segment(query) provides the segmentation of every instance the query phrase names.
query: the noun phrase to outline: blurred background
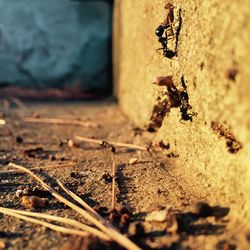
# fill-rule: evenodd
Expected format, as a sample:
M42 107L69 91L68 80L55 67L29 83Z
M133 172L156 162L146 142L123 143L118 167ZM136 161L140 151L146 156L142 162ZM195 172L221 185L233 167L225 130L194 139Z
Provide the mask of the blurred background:
M0 96L12 95L17 97L34 98L71 98L76 99L87 98L95 96L105 96L112 91L111 37L112 9L112 1L108 0L44 0L40 1L28 0L0 0Z

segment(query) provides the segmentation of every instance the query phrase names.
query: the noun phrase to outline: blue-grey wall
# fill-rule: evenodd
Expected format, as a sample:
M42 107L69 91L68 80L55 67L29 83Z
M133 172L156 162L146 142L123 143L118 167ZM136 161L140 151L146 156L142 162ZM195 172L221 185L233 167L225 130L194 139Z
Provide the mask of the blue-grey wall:
M110 64L111 16L112 6L104 1L75 2L67 0L0 0L0 87L7 84L13 84L28 87L63 87L64 84L70 84L79 79L85 89L104 89L111 83L110 68Z

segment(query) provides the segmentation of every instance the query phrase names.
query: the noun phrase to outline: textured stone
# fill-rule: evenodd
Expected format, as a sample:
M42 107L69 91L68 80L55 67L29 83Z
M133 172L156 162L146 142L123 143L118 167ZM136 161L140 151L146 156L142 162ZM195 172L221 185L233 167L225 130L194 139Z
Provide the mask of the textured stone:
M177 51L178 55L171 60L163 57L161 50L156 52L161 46L155 34L155 30L163 21L166 16L165 1L159 0L154 1L148 0L135 1L131 0L121 1L117 0L115 4L114 23L114 52L116 88L116 92L120 104L125 113L139 125L146 128L153 122L152 118L157 121L158 125L153 127L155 131L155 139L171 146L165 153L170 156L169 161L179 167L179 174L191 185L195 186L198 192L215 203L226 204L231 208L230 213L236 217L249 215L250 207L250 168L249 164L250 160L250 87L249 83L250 75L249 39L250 25L250 7L247 0L235 1L228 0L222 1L185 1L177 0L173 2L175 15L174 24L175 33L179 31ZM164 86L158 86L152 82L162 76L172 76L174 87L169 83ZM169 41L169 46L174 49L175 37L174 41ZM168 153L174 153L175 157L171 157ZM180 25L179 12L182 21Z
M69 84L79 79L85 89L105 88L110 81L109 66L110 61L109 56L109 44L111 31L110 26L111 10L111 5L106 2L72 2L68 0L44 0L40 1L26 0L0 0L0 86L7 83L36 87L60 87L66 83Z

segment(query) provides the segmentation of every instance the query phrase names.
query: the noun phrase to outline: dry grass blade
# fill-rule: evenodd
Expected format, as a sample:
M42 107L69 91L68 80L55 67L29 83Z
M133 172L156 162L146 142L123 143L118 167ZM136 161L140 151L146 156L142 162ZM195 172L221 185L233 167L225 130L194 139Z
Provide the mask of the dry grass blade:
M127 249L135 250L139 250L140 248L130 240L128 238L121 234L112 227L107 226L107 225L102 223L99 221L85 210L76 205L57 193L49 186L45 183L36 175L28 169L24 167L11 163L9 163L9 166L16 168L25 172L32 176L35 179L42 185L42 187L49 191L50 191L51 195L58 199L61 202L70 207L74 210L80 214L86 219L88 220L105 233L111 238L115 241L122 246Z
M74 167L76 165L73 163L63 163L65 164L55 165L51 165L40 167L35 167L28 169L31 170L42 170L47 169L52 170L58 168ZM24 173L23 171L11 170L7 170L5 171L0 171L0 174L18 173Z
M116 142L103 140L98 139L94 139L80 136L75 136L75 139L79 141L91 143L102 145L110 145L118 147L123 147L133 149L145 151L147 151L150 149L147 147L141 146L132 144Z
M52 124L69 125L73 125L80 126L88 128L93 127L98 127L98 124L94 122L90 121L82 121L74 119L70 119L52 118L39 118L27 117L23 119L25 122L36 123L43 123Z
M32 212L20 210L16 210L7 208L2 208L2 210L4 210L15 213L20 214L26 216L36 217L59 222L64 224L76 227L80 229L96 236L103 240L108 241L112 240L105 234L98 230L94 228L79 222L78 221L67 218L57 216L41 213Z
M0 207L0 212L4 214L8 215L24 220L32 223L41 225L47 228L49 228L55 231L57 231L66 234L78 235L84 237L89 236L89 233L81 231L82 230L72 229L56 225L40 220L28 217L29 216L22 215L4 208L2 207Z
M58 179L57 181L58 185L70 196L77 202L81 205L89 212L94 216L100 220L100 221L105 222L106 222L104 218L101 216L91 207L78 196L74 193L66 188Z
M116 198L115 198L116 196L115 183L116 167L116 163L114 161L112 168L112 196L111 207L113 211L115 208L116 202Z
M101 216L92 208L78 196L71 191L66 188L61 182L57 180L58 185L69 195L76 201L97 218L105 225L112 231L112 234L117 233L119 234L112 225ZM128 249L135 250L141 249L137 246L132 242L131 247L127 247L116 240L118 243ZM128 240L127 238L120 234L120 236L124 237L124 239ZM117 237L119 237L118 235Z

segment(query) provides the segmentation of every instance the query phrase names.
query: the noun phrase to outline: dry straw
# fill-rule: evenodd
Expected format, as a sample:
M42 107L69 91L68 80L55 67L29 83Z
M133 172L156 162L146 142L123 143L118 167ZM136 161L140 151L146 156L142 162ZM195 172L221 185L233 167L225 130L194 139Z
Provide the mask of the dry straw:
M47 228L49 228L55 231L61 232L61 233L77 235L84 237L88 236L89 234L90 233L79 230L75 229L71 229L46 222L42 220L37 219L26 216L12 210L1 207L0 208L0 212L4 214L5 214L21 219L32 223L41 225Z
M75 165L75 163L66 163L62 164L56 164L38 167L34 167L29 169L30 170L53 170L57 168L67 168L74 167ZM0 174L4 174L17 173L23 173L25 172L18 170L20 171L16 170L8 170L4 171L0 171Z
M24 118L25 123L26 122L33 123L43 123L50 124L67 125L73 125L85 127L87 128L92 127L98 127L98 124L94 122L90 121L83 121L74 119L70 119L52 118L39 118L31 117L28 117Z
M55 221L61 223L75 227L87 232L86 235L92 234L102 239L107 241L110 240L110 237L109 237L100 231L94 228L79 222L78 221L67 218L47 214L43 213L29 212L30 211L17 210L6 208L0 207L0 211L1 211L4 213L8 212L9 214L12 213L22 215L25 217L29 216L39 218ZM71 233L74 234L75 230ZM80 235L84 236L83 234Z
M90 138L79 136L75 136L75 138L76 140L84 142L97 144L102 145L107 145L119 147L123 147L131 149L146 151L150 150L149 149L148 147L136 145L132 144L116 142L112 141L108 141L104 140Z
M13 163L9 163L9 166L25 172L31 176L39 182L44 189L48 190L51 194L53 196L61 202L68 206L77 212L90 222L93 224L112 239L122 246L127 249L134 250L139 250L140 248L134 243L126 237L120 233L113 227L103 219L100 219L100 215L96 216L93 212L87 212L92 210L93 209L88 206L89 207L87 211L69 201L58 193L52 188L45 183L42 179L28 169L24 167L17 165ZM79 201L79 203L82 202L78 196L74 194L75 199L76 197ZM72 192L68 190L68 194L69 193L73 194Z

